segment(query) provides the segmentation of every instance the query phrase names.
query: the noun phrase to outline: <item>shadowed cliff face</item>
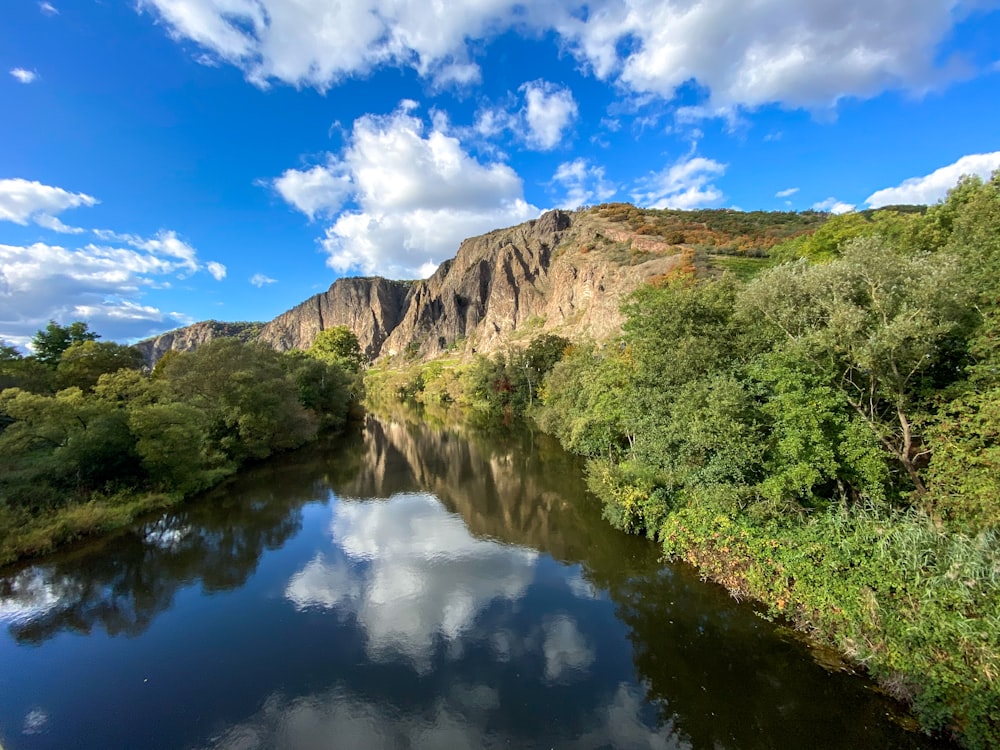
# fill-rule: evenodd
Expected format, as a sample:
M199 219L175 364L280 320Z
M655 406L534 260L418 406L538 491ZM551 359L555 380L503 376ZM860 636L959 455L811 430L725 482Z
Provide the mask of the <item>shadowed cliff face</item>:
M511 341L551 331L572 338L604 338L617 332L623 320L619 310L623 297L651 278L667 273L679 262L675 247L661 240L639 235L602 220L596 213L552 211L533 221L463 241L455 258L442 264L428 280L392 281L378 277L338 279L329 288L260 327L258 339L280 351L308 348L320 331L333 326L347 326L357 335L360 345L371 359L402 354L426 359L450 350L489 353ZM151 364L167 350L191 350L220 335L228 335L221 325L198 324L139 343Z

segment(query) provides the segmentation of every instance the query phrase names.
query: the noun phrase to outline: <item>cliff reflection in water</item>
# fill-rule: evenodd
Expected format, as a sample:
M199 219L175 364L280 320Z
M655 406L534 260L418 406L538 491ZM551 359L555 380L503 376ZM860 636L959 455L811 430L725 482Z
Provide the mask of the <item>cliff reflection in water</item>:
M261 466L178 513L138 525L127 533L0 577L0 617L18 643L42 645L62 632L139 636L162 614L175 609L174 623L190 621L193 640L178 638L147 697L107 694L92 706L76 691L44 704L56 732L70 704L97 717L118 701L149 700L113 737L90 737L75 726L63 727L76 746L259 748L380 747L540 747L761 748L778 746L823 748L932 746L885 719L892 706L850 676L827 673L811 662L802 646L684 569L661 565L655 545L611 530L583 486L581 463L548 438L525 429L490 434L460 425L440 429L408 412L370 419L359 434ZM150 740L150 714L163 711L172 706ZM179 593L201 589L197 603ZM22 718L32 706L12 707Z

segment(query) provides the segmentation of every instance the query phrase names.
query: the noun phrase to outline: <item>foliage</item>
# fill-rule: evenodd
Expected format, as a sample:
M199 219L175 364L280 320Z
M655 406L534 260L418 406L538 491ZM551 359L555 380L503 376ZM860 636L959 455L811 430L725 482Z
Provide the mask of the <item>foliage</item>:
M246 462L299 446L316 436L317 429L342 426L352 399L352 376L342 366L298 353L284 355L260 344L245 344L234 338L218 339L195 351L166 357L151 377L140 370L141 358L133 348L87 339L67 345L53 370L57 382L69 386L57 391L33 392L16 386L0 392L0 532L22 541L4 545L5 556L36 552L121 518L124 524L147 503L141 499L148 492L153 505L172 502L211 486ZM84 324L66 330L87 333ZM80 510L96 502L93 513ZM84 518L104 518L95 525ZM111 506L123 503L120 514Z
M36 359L46 365L54 367L58 364L62 355L71 345L89 341L94 341L101 336L88 330L88 326L85 322L79 321L74 322L67 326L58 325L54 320L50 320L45 329L39 330L32 339L31 347Z
M365 365L365 357L361 350L357 337L347 326L335 326L319 332L309 349L307 353L318 359L339 364L351 372L357 372Z
M108 342L99 342L92 339L71 344L62 354L56 367L57 383L59 388L78 387L84 390L89 390L96 384L101 375L113 373L123 369L139 370L145 365L142 353L134 347Z
M630 229L640 234L658 237L672 244L710 248L713 252L754 256L766 254L771 248L793 237L813 232L827 221L827 214L813 211L797 212L767 212L761 211L745 212L728 209L703 209L689 210L667 209L641 209L624 202L598 205L594 210L597 215L606 220L627 225Z
M961 349L971 327L968 288L956 258L947 254L904 254L876 236L850 242L840 259L821 265L788 264L764 274L749 285L741 300L747 312L766 321L783 341L777 346L826 374L827 381L871 429L903 467L912 485L922 493L925 487L917 469L926 456L921 437L914 430L914 414L932 390L956 378Z
M927 222L921 214L908 211L886 209L872 212L852 212L832 216L813 233L800 235L773 248L770 255L776 260L787 261L803 258L813 262L825 262L838 257L849 243L859 238L877 236L896 246L914 246L914 237Z

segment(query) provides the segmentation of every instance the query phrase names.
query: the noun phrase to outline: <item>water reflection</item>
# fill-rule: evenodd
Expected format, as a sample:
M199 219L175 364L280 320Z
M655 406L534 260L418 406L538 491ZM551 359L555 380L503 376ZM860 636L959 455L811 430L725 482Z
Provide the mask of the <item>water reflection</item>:
M300 609L313 606L335 609L340 617L353 616L366 635L368 657L379 662L403 657L423 672L429 669L438 637L455 644L464 632L470 629L479 613L496 600L517 601L531 582L537 552L521 547L503 546L472 537L461 518L447 512L431 494L404 494L382 502L342 502L334 507L330 532L335 546L331 555L318 554L289 581L285 595Z
M818 669L801 646L684 569L662 567L653 544L611 531L584 490L580 463L543 435L524 431L487 435L468 428L438 429L403 414L368 421L362 433L328 449L321 446L262 467L177 514L149 520L121 535L0 577L0 615L10 637L0 643L0 675L0 743L6 748L60 747L268 748L579 747L743 749L781 747L842 748L915 748L936 746L887 719L893 707L855 678Z
M291 698L279 693L268 696L260 710L246 721L226 729L203 746L207 750L262 750L266 748L308 750L326 748L369 750L373 748L461 749L525 747L609 748L645 748L664 750L691 746L668 733L651 733L642 718L642 698L623 684L593 715L586 728L576 736L559 736L558 732L548 731L533 737L514 732L490 721L502 709L501 700L496 690L486 685L463 684L456 686L419 711L401 711L396 707L355 694L342 685L322 694Z
M197 503L176 513L148 519L115 536L48 559L0 577L0 622L6 622L12 636L19 642L39 644L65 631L87 634L98 628L110 635L138 636L146 630L159 614L170 608L178 588L198 581L206 592L226 591L246 584L265 551L279 548L301 528L300 507L310 501L327 498L329 488L315 477L316 455L306 452L287 464L265 466L211 493Z

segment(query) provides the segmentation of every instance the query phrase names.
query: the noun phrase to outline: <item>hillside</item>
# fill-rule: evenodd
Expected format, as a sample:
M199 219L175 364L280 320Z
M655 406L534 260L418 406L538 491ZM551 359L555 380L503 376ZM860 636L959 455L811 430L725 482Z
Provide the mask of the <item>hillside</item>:
M744 272L778 242L815 229L828 217L818 213L746 213L728 210L676 211L643 210L627 204L608 204L575 212L549 211L536 220L463 241L454 258L445 262L427 280L397 281L377 277L339 278L329 288L255 329L208 322L173 331L137 344L151 364L169 350L190 350L218 336L256 334L252 336L280 351L308 348L321 330L341 325L352 329L370 359L389 357L428 358L446 351L491 352L520 337L551 331L569 337L603 338L619 330L622 320L619 308L623 298L643 283L694 268L703 273L743 263L733 270Z

